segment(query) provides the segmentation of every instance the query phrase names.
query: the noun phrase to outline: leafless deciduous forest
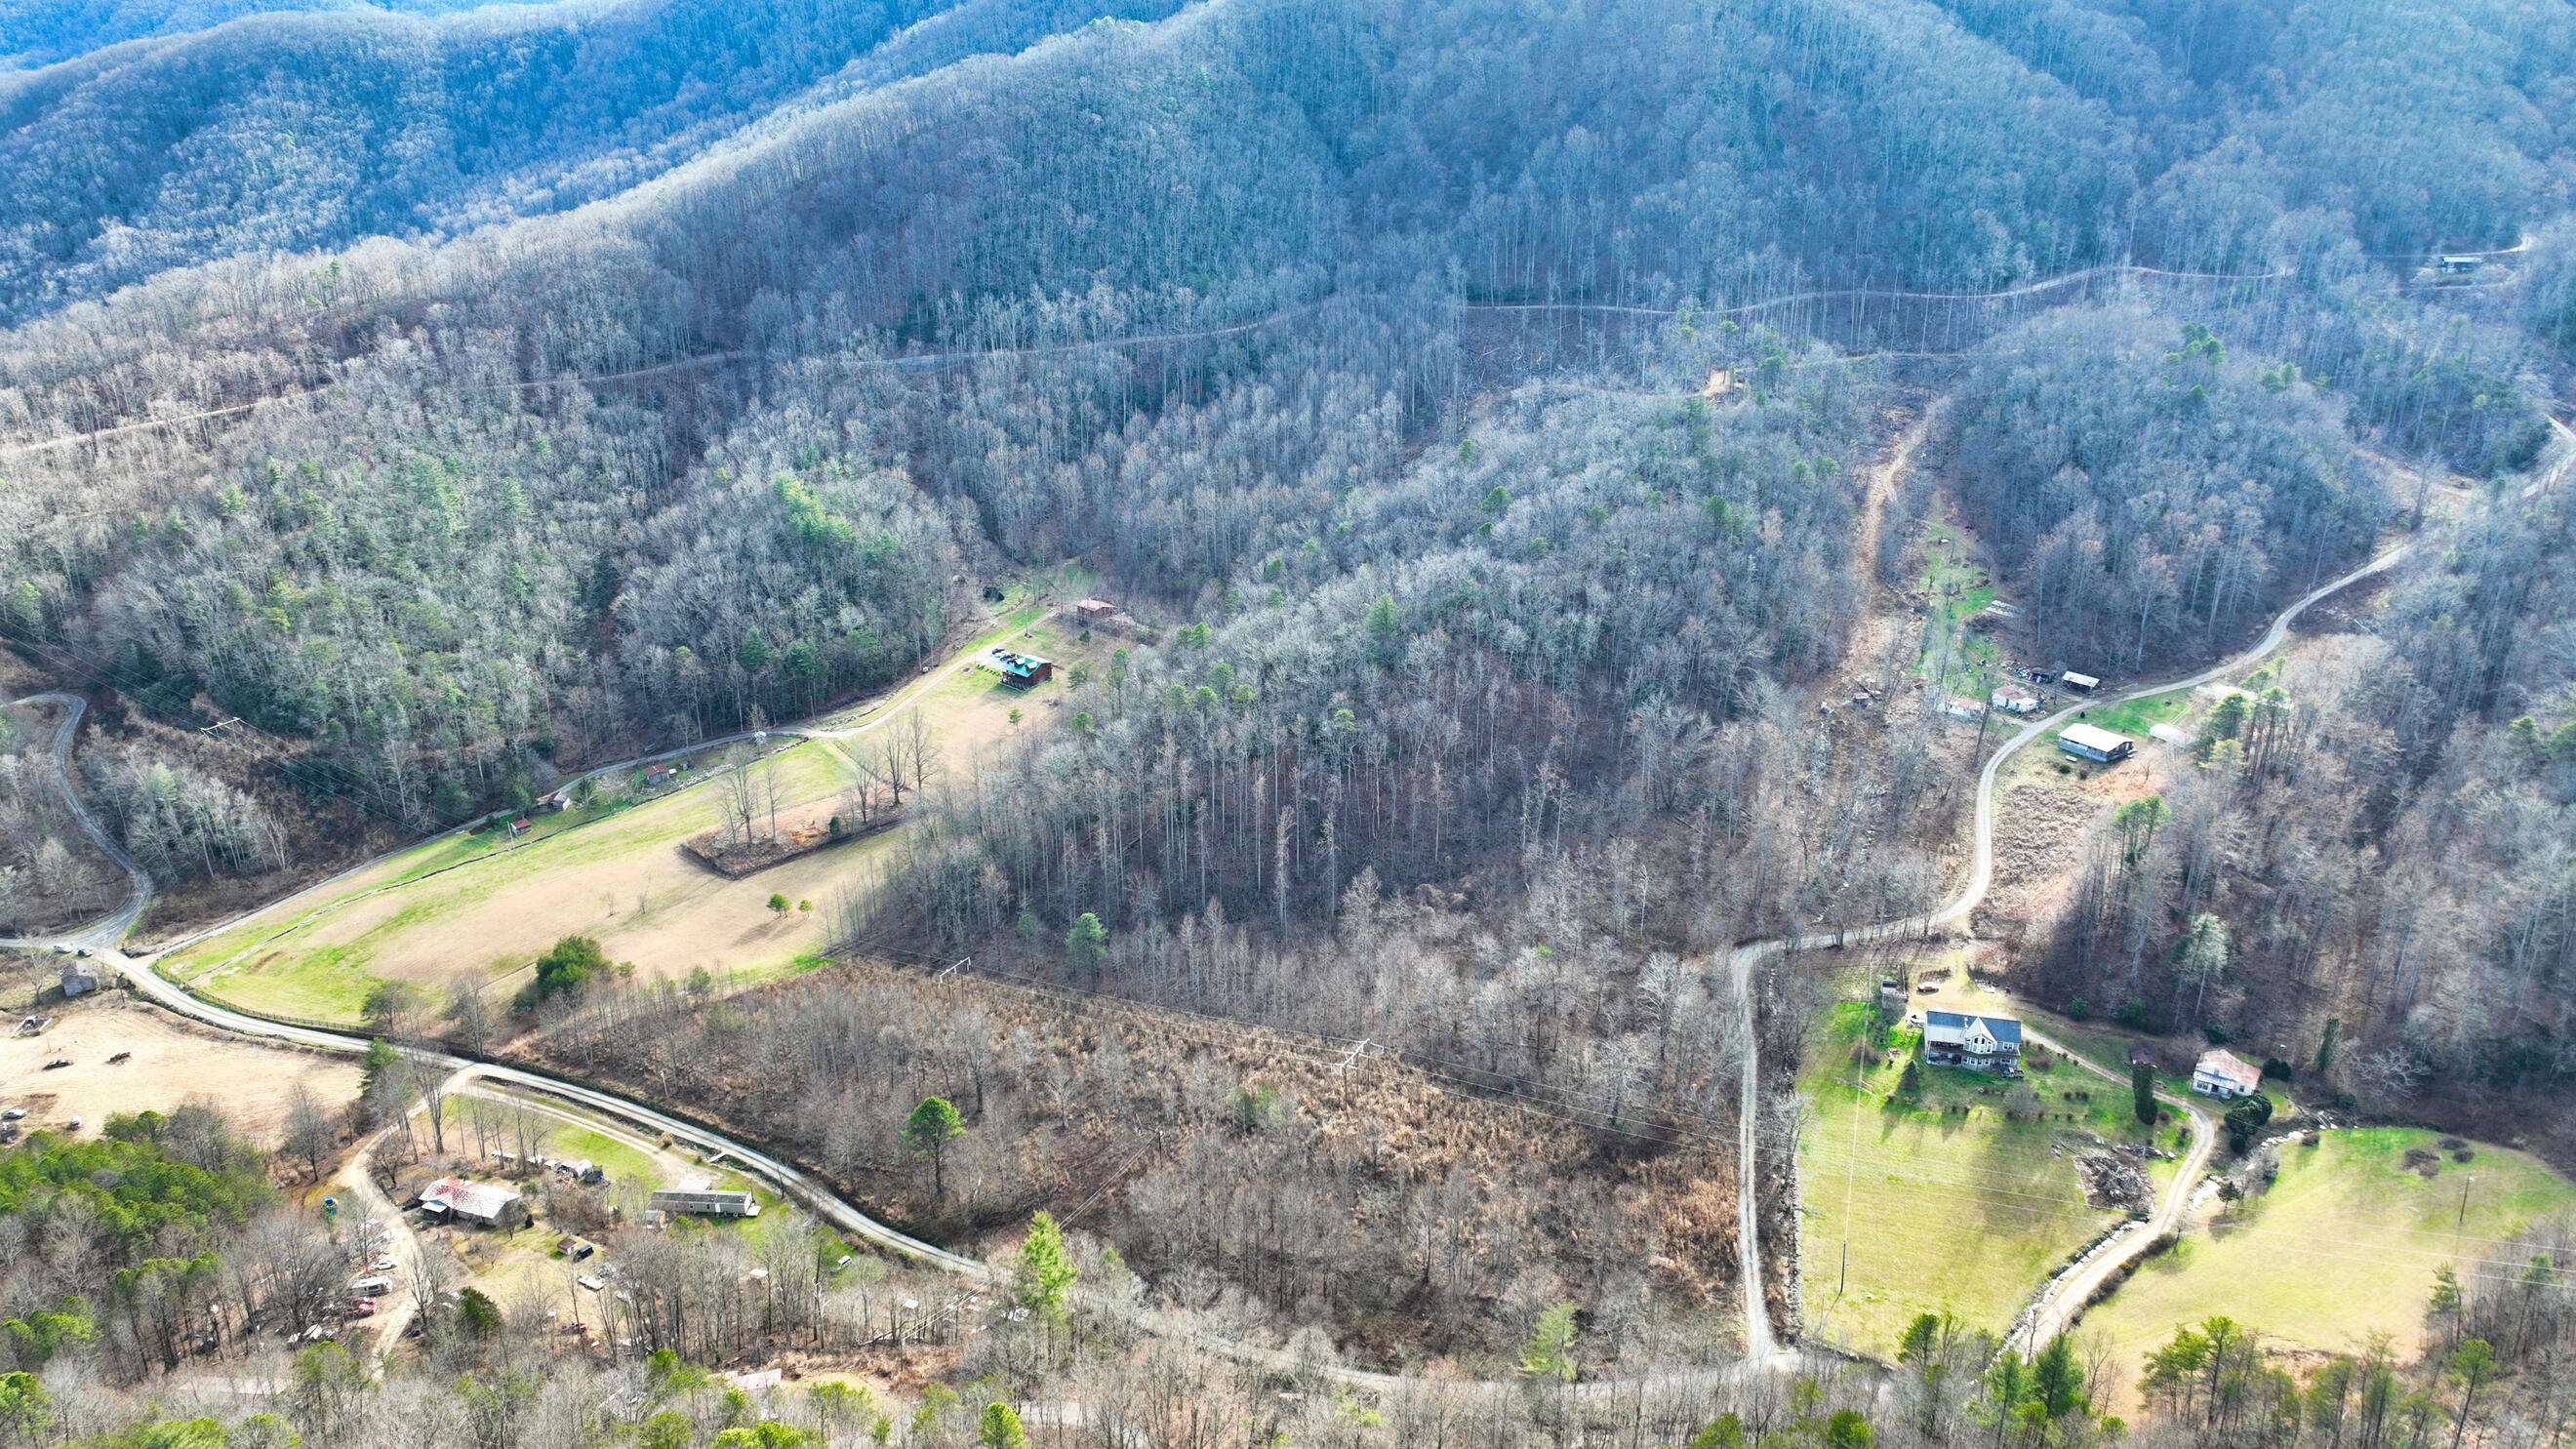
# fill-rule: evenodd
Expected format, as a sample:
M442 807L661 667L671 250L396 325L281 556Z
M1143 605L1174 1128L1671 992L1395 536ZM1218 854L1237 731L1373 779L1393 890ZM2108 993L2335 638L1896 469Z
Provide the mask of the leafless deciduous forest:
M1983 734L1938 722L1898 606L1933 509L1975 539L2040 652L2129 682L2188 672L2250 643L2287 602L2401 541L2417 546L2204 728L2158 803L2071 850L2068 888L2004 944L2014 985L2069 1013L2277 1053L2329 1101L2575 1152L2575 565L2565 487L2541 491L2576 338L2576 11L2562 0L1611 0L1602 4L753 0L305 11L209 4L1 4L0 637L29 676L90 694L116 733L75 767L88 804L154 879L228 900L494 809L524 810L570 771L816 713L916 676L983 618L984 586L1069 562L1177 626L1065 684L1062 712L942 771L877 739L852 816L900 834L830 908L848 959L733 994L597 982L551 998L533 1054L738 1125L895 1221L1018 1264L1006 1312L871 1344L886 1295L934 1296L793 1221L759 1242L633 1232L625 1324L594 1355L523 1306L441 1297L391 1365L277 1342L310 1326L312 1234L276 1195L297 1150L263 1163L204 1110L0 1155L0 1437L105 1443L1169 1444L2082 1445L2556 1446L2568 1423L2567 1275L2556 1265L2438 1306L2438 1353L2287 1364L2208 1324L2138 1366L2086 1361L2066 1339L2026 1364L1953 1320L1922 1323L1900 1362L1785 1378L1738 1364L1737 1175L1757 1181L1775 1251L1795 1251L1793 1071L1822 973L1791 959L1737 1000L1726 959L1741 941L1916 915L1963 885ZM33 931L105 905L113 885L53 797L32 714L0 753L0 916ZM227 1398L198 1441L117 1437L194 1370L281 1379L270 1423ZM436 1087L381 1060L349 1121L309 1113L306 1170ZM729 1393L707 1365L828 1369L868 1350L872 1389ZM1743 1062L1757 1047L1774 1087L1738 1163ZM2118 1427L2099 1412L2143 1368L2147 1419ZM941 982L869 958L977 961ZM2529 1261L2564 1265L2564 1227L2538 1224Z

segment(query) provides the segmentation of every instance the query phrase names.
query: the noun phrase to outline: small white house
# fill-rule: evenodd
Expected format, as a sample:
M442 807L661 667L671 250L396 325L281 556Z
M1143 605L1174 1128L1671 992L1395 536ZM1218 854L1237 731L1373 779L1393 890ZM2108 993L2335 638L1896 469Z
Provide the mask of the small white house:
M2224 1100L2229 1100L2253 1094L2260 1089L2261 1071L2258 1066L2244 1061L2226 1050L2214 1048L2201 1057L2193 1073L2191 1088L2194 1092Z
M1944 715L1953 719L1973 722L1983 719L1985 708L1972 699L1958 696L1951 696L1944 699L1940 709Z
M647 1204L651 1209L673 1214L701 1217L758 1217L761 1207L756 1197L748 1191L703 1189L666 1189L653 1192Z
M2134 751L2136 742L2132 739L2085 723L2068 725L2060 734L2058 740L2061 750L2070 755L2098 763L2112 763L2129 758Z
M2043 700L2036 692L2016 686L2007 685L1993 689L1989 698L1990 706L2017 715L2035 714L2042 708Z

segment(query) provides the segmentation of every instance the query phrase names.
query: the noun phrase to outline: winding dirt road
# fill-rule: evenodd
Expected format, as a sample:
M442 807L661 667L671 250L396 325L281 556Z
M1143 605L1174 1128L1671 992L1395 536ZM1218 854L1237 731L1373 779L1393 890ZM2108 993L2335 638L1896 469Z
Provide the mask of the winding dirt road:
M1982 768L1976 789L1971 876L1957 898L1935 911L1896 920L1740 944L1728 957L1745 1039L1740 1102L1739 1236L1747 1358L1757 1366L1791 1365L1798 1356L1780 1345L1765 1302L1756 1175L1760 1113L1760 1055L1754 1008L1755 968L1783 954L1925 934L1966 918L1983 900L1993 879L1994 782L2009 756L2075 716L2076 706L2026 725L2002 743ZM515 1068L441 1055L457 1086L479 1080L563 1099L740 1164L821 1220L846 1233L931 1266L982 1279L988 1266L875 1222L804 1171L753 1146L622 1097ZM152 899L150 881L81 803L68 771L69 752L86 704L76 696L56 692L20 701L58 703L67 709L52 750L70 813L104 853L128 872L134 888L124 907L64 937L0 943L19 946L81 945L120 968L135 989L182 1016L240 1034L334 1051L363 1052L369 1043L360 1036L268 1021L203 1001L113 947ZM2394 566L2418 546L2410 541L2305 594L2281 612L2252 648L2194 674L2086 702L2086 706L2124 702L2243 673L2281 646L2299 615L2333 593ZM1246 1362L1286 1361L1278 1352L1211 1335L1142 1314L1161 1331ZM2198 1149L2172 1187L2155 1221L2176 1224L2214 1135L2188 1104L2196 1115ZM900 713L949 666L918 678L864 724L829 729L772 731L838 738L864 733ZM2552 420L2561 442L2559 459L2523 491L2526 496L2556 485L2576 461L2576 434ZM2099 1273L2106 1274L2142 1249L2153 1233L2139 1233L2123 1250L2099 1255ZM2063 1320L2082 1303L2072 1280L2052 1297ZM1388 1376L1349 1372L1345 1381L1375 1386L1400 1382Z
M1992 884L1994 864L1995 783L2002 766L2023 747L2065 725L2083 711L2240 676L2280 649L2297 619L2314 604L2358 582L2387 571L2412 554L2422 540L2410 540L2307 592L2282 610L2250 648L2189 675L2086 700L2029 723L2004 741L1982 767L1976 787L1970 877L1956 898L1934 911L1890 921L1741 944L1729 958L1744 1039L1738 1206L1747 1356L1758 1362L1794 1363L1795 1354L1779 1348L1764 1296L1756 1177L1760 1064L1753 991L1755 967L1779 955L1921 935L1966 919L1983 901ZM2212 1125L2195 1105L2166 1097L2193 1117L2196 1145L2149 1225L2051 1291L2032 1320L2067 1324L2079 1313L2092 1287L2139 1255L2160 1231L2179 1225L2193 1188L2214 1144ZM2557 486L2576 464L2576 432L2552 418L2560 456L2520 491L2525 499ZM2021 1345L2025 1353L2045 1344L2048 1335L2036 1335ZM2124 1081L2102 1065L2077 1057L2089 1069Z
M2199 1105L2159 1090L2157 1098L2184 1111L2193 1124L2193 1144L2178 1165L2173 1183L2148 1220L2130 1223L2080 1267L2046 1284L2032 1310L2019 1320L2005 1347L2028 1357L2074 1325L2101 1286L2114 1280L2161 1235L2180 1230L2189 1211L2192 1190L2207 1168L2217 1142L2217 1125ZM2094 1074L2126 1086L2128 1080L2110 1068L2079 1055L2025 1024L2026 1036L2073 1060Z

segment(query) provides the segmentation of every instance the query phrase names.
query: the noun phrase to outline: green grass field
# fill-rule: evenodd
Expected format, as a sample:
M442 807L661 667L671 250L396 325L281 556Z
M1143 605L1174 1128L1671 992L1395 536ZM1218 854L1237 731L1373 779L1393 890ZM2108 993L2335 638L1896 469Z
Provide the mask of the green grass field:
M1977 1073L1927 1066L1917 1099L1894 1107L1846 1086L1854 1075L1875 1094L1896 1092L1903 1068L1880 1061L1862 1068L1851 1059L1870 1008L1843 1002L1813 1036L1800 1084L1817 1109L1801 1138L1804 1306L1809 1330L1840 1346L1883 1357L1892 1355L1904 1327L1920 1312L1952 1311L1972 1325L2000 1332L2050 1271L2119 1215L2086 1207L2074 1167L2074 1152L2095 1135L2109 1142L2140 1139L2125 1090L2066 1061L2028 1076L2044 1114L2040 1120L2006 1120L2004 1082ZM2168 1164L2149 1165L2158 1192L2171 1177ZM1913 1034L1900 1028L1892 1043L1908 1048ZM1841 1265L1848 1235L1848 1282Z
M404 853L352 879L332 898L253 920L158 963L156 969L213 999L257 1010L356 1024L367 993L383 979L367 966L385 945L510 886L555 871L665 852L715 822L715 798L700 788L671 792L639 804L604 796L593 806L542 817L552 827L513 843L501 832L447 836ZM821 744L806 741L779 754L782 787L794 798L814 791L836 766ZM298 944L334 924L334 914L358 906L358 897L391 887L400 903L351 936L319 944ZM489 976L521 963L507 960L469 963ZM306 925L298 919L328 905L335 908Z
M1930 601L1930 611L1924 622L1915 674L1940 684L1946 691L1984 700L2000 649L1991 636L1964 626L1999 595L1943 502L1937 500L1925 519L1924 568L1916 583Z
M2434 1149L2438 1134L2424 1130L2390 1128L2322 1133L2317 1147L2284 1146L2278 1182L2140 1269L2121 1291L2086 1317L2085 1328L2105 1335L2133 1376L2145 1351L2169 1340L2177 1326L2219 1313L2293 1344L2326 1351L2347 1351L2373 1332L2388 1332L2404 1347L2419 1341L2438 1267L2449 1265L2464 1282L2481 1275L2511 1277L2525 1266L2507 1257L2504 1240L2534 1221L2576 1212L2576 1187L2528 1154L2478 1144L2468 1164L2443 1157L2430 1180L2402 1165L2407 1148Z
M679 844L717 821L717 793L702 786L646 790L628 770L602 778L583 806L531 819L533 831L515 841L500 829L441 837L370 867L326 892L276 907L158 963L156 969L212 999L253 1010L355 1025L368 993L388 976L420 981L436 991L455 979L482 979L500 1002L518 983L511 979L546 943L520 928L532 922L624 941L648 970L679 971L704 960L739 985L813 969L814 927L833 887L864 872L896 839L891 832L815 853L720 890L678 855ZM1025 598L1004 608L991 630L949 655L915 700L936 731L950 768L968 766L1010 735L1103 707L1104 684L1072 685L1075 664L1098 676L1113 641L1090 642ZM771 756L783 803L823 800L845 786L851 769L843 742L806 740ZM1057 682L1023 693L1004 688L995 674L955 668L998 644L1048 654L1065 661ZM765 934L759 899L774 887L818 906ZM723 764L724 751L708 751L683 778L705 781ZM877 718L878 702L845 711L834 723L844 726ZM1061 592L1088 579L1060 571L1043 582Z
M2191 691L2173 691L2106 707L2088 708L2082 716L2082 722L2144 741L2153 725L2176 723L2192 712Z

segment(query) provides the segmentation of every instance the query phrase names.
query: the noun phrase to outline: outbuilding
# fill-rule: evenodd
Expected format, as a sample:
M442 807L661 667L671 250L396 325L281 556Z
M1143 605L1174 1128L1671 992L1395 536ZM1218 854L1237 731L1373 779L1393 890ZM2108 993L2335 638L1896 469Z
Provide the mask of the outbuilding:
M2483 257L2475 255L2452 254L2439 256L2436 260L2436 270L2444 276L2467 276L2479 270L2483 264Z
M98 991L103 983L100 967L93 959L76 959L64 961L60 975L60 989L66 998L80 997Z
M757 1198L750 1191L702 1189L662 1189L652 1193L648 1206L651 1210L696 1217L758 1217L760 1210Z
M1079 617L1088 622L1099 622L1113 618L1118 612L1118 606L1111 602L1096 598L1085 598L1077 602L1075 608Z
M2060 673L2059 682L2063 687L2079 692L2092 692L2100 686L2101 680L2097 677L2075 671L2069 670Z
M2075 757L2098 763L2114 763L2128 758L2135 752L2136 740L2084 723L2068 725L2057 738L2061 750Z

